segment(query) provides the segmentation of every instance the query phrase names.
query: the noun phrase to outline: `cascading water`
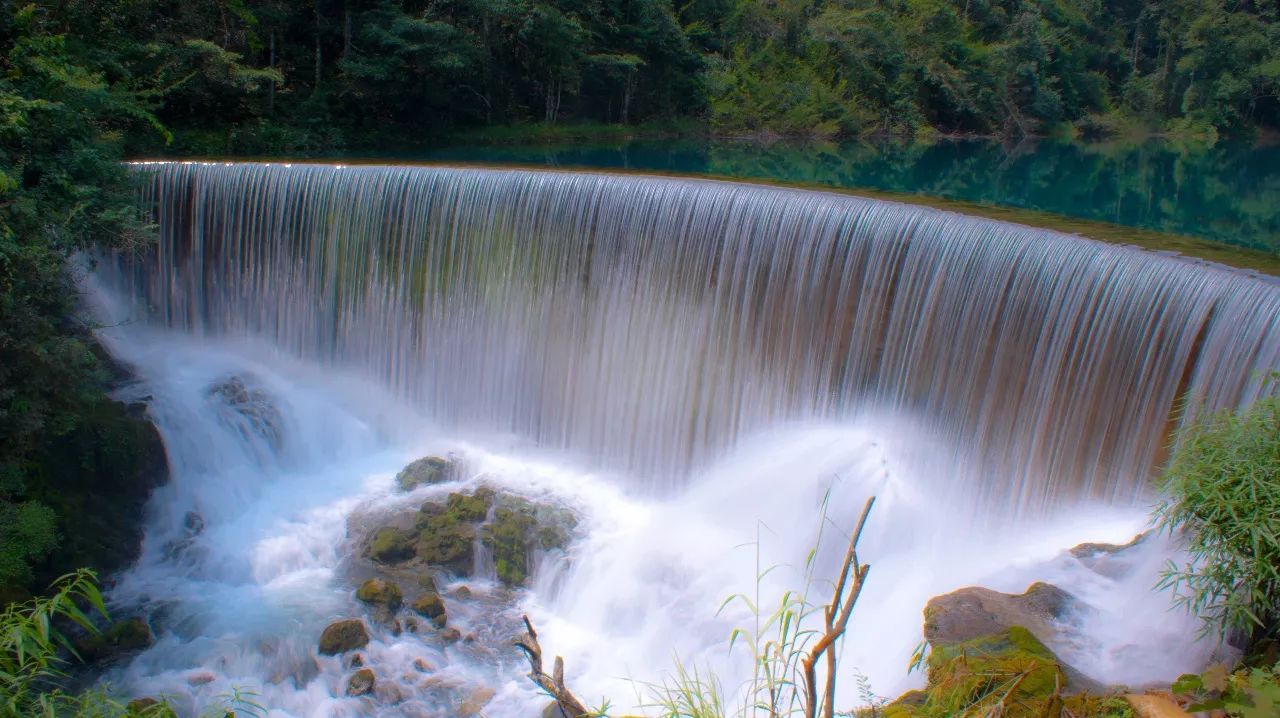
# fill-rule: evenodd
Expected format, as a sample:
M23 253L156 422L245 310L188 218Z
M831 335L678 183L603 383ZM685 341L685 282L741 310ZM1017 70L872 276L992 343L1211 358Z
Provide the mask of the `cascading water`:
M1045 577L1075 587L1095 605L1092 639L1059 648L1102 679L1142 682L1190 667L1203 655L1184 622L1116 621L1125 600L1161 606L1148 564L1123 581L1104 581L1056 555L1073 542L1127 538L1142 525L1146 482L1176 424L1181 397L1193 411L1246 404L1264 391L1263 374L1280 366L1280 286L1267 278L1052 232L842 195L700 180L478 169L249 164L157 163L135 167L161 239L152 253L103 258L95 277L111 316L142 320L105 333L113 349L139 366L175 465L175 481L157 496L144 559L117 589L118 600L164 604L173 631L124 670L137 690L193 692L191 671L262 684L269 703L295 715L362 713L368 705L339 696L337 659L322 659L316 676L297 670L324 621L351 603L343 574L347 521L374 507L406 502L390 494L390 474L426 448L461 447L487 482L564 497L584 514L587 527L570 563L544 567L524 601L587 695L598 689L625 703L633 693L618 677L655 680L674 652L733 676L742 662L723 655L729 626L747 617L715 609L733 591L752 590L758 564L798 564L815 538L825 492L833 524L847 527L866 493L881 496L864 548L876 568L844 657L886 694L910 682L904 671L927 597L982 579L997 589ZM227 418L207 388L229 374L249 373L278 398L282 438L273 443ZM502 687L486 713L503 716L529 710L532 692L518 677L518 657L455 656L458 670ZM414 658L447 659L407 639L381 638L376 659L401 668ZM188 510L208 523L194 550L177 552ZM385 696L378 709L391 716L431 710ZM796 575L776 572L761 587L775 593Z

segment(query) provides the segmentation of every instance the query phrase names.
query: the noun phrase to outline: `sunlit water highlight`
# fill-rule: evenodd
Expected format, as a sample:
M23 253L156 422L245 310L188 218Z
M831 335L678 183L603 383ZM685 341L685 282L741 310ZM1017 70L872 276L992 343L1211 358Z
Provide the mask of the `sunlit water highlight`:
M749 668L744 653L727 653L729 630L751 622L737 606L716 613L727 595L756 592L755 574L780 564L758 587L767 601L798 585L828 494L829 536L817 565L830 572L865 495L880 497L862 547L874 569L844 652L844 664L889 696L921 680L905 672L928 597L974 583L1015 592L1042 578L1075 593L1097 610L1082 615L1074 643L1054 648L1106 684L1167 679L1205 659L1191 623L1149 590L1168 548L1145 544L1119 579L1096 574L1062 552L1079 541L1125 541L1145 525L1144 480L1159 455L1179 391L1219 407L1248 401L1261 390L1257 371L1280 365L1277 285L1224 270L1028 229L846 197L694 181L446 169L167 165L144 169L163 237L155 260L106 261L97 278L104 315L139 320L103 332L112 350L137 367L174 465L174 479L153 500L144 557L112 594L119 604L149 606L162 632L158 644L109 676L136 694L170 693L195 703L235 686L253 688L278 715L453 715L458 706L439 702L438 681L497 688L488 716L531 715L542 706L515 651L432 645L410 636L377 635L366 654L379 669L379 700L341 697L345 672L337 657L311 663L320 629L331 619L356 615L350 557L363 518L424 499L392 493L393 473L417 455L453 450L468 457L466 478L563 501L580 512L586 525L567 562L547 562L515 604L479 601L456 619L502 646L522 609L531 612L549 652L565 655L572 685L589 700L607 694L620 706L636 702L636 684L661 679L673 656L717 670L731 693ZM277 404L284 428L280 445L268 445L210 400L207 387L231 374L251 374ZM194 540L182 533L185 513L198 510L208 525ZM412 665L417 658L441 669L430 687Z

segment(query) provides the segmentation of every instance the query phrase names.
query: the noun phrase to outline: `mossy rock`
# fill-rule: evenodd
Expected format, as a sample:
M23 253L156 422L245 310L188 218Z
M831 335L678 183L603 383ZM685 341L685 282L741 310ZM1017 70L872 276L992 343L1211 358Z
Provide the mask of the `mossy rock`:
M469 574L474 564L474 542L476 535L476 529L474 525L454 521L445 516L435 517L419 532L415 546L415 552L419 559L431 565L449 569L460 574Z
M430 592L422 595L413 601L411 607L414 612L430 620L438 628L443 627L447 620L445 605L439 594Z
M403 602L403 594L397 584L377 578L371 578L363 583L356 592L357 599L367 604L393 611L399 609Z
M412 462L399 472L396 477L396 484L401 491L410 491L421 485L432 485L454 480L459 474L456 462L436 456L428 456Z
M319 652L323 655L336 655L363 647L369 643L368 631L363 621L359 619L346 619L332 623L324 629L319 641Z
M484 526L481 533L482 541L492 553L498 578L508 586L522 585L528 580L533 555L536 550L552 550L565 548L570 540L570 532L576 525L576 518L566 510L534 503L518 497L503 497L502 504L494 510L492 521Z
M395 527L388 526L380 528L375 532L369 545L368 554L374 561L385 564L395 564L411 559L415 554L415 534Z
M1067 677L1056 656L1028 630L1018 625L1001 632L952 645L933 648L928 660L928 687L922 692L912 692L885 708L884 715L893 717L938 718L953 716L999 714L1008 718L1041 718L1056 705L1061 709L1067 684Z

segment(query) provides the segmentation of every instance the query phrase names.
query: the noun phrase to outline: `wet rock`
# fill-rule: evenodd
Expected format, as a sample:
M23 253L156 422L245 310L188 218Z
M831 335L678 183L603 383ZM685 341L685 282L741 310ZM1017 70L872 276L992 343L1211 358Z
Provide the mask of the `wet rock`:
M357 599L364 603L393 612L399 609L403 602L403 596L398 584L377 578L371 578L363 583L356 592Z
M453 598L460 600L466 600L472 598L472 592L468 586L462 585L450 591L449 595Z
M362 655L358 653L355 653L352 658L349 665L350 668L360 668L364 666L364 661Z
M469 718L478 714L489 701L494 697L495 693L493 689L486 687L480 687L473 690L460 704L458 710L458 715L462 718Z
M948 645L935 645L928 659L928 683L923 696L911 695L885 708L884 716L996 714L1024 716L1030 718L1061 713L1060 689L1068 685L1067 678L1053 653L1025 628L1014 626L991 635ZM992 680L992 676L1013 676L1018 680ZM1059 704L1058 712L1047 711L1056 698ZM1018 708L1014 713L1006 713L1006 705Z
M82 637L76 644L77 652L83 660L90 663L99 661L110 660L145 649L153 643L153 636L147 623L142 617L133 617L110 625L100 634Z
M930 600L925 609L924 637L935 651L1003 634L1014 627L1031 634L1039 644L1052 644L1059 638L1061 622L1078 604L1069 593L1048 583L1036 582L1020 595L1005 594L981 587L968 587ZM1059 662L1058 667L1076 688L1094 690L1101 687L1074 668Z
M462 633L456 628L452 627L447 627L442 630L440 635L442 640L448 643L455 643L462 639Z
M1082 543L1070 549L1069 554L1087 568L1101 575L1115 579L1121 578L1133 569L1129 560L1132 550L1143 544L1152 533L1148 531L1139 534L1126 544Z
M212 683L216 680L216 675L209 671L201 671L190 674L187 679L188 686L196 687L206 685Z
M189 511L184 515L183 524L184 530L188 537L194 537L200 535L203 531L205 527L205 521L200 513L193 511Z
M1012 626L1024 626L1041 641L1051 641L1058 633L1052 622L1064 616L1072 601L1070 594L1051 584L1036 582L1022 595L1010 595L979 587L964 588L930 600L925 609L925 639L934 647L953 645L1004 631Z
M414 668L419 672L424 673L429 673L435 671L434 667L422 658L416 658L413 663Z
M372 693L374 689L376 681L374 672L369 668L362 668L357 671L349 678L346 690L347 696L357 696L366 695Z
M418 580L418 585L424 592L439 593L434 576L431 572L429 572L419 575Z
M498 578L507 586L521 586L529 579L534 551L562 549L568 544L571 531L576 525L576 519L571 513L553 506L537 504L518 497L504 496L493 513L493 519L482 528L482 540L492 553Z
M227 417L236 428L247 437L254 435L264 440L274 449L279 449L282 444L284 422L273 398L265 391L252 385L256 381L251 377L232 375L210 386L205 394L212 399L221 402L228 411Z
M428 456L414 461L399 472L396 477L396 484L401 491L410 491L421 485L432 485L446 482L456 479L460 473L456 460L443 458L435 456Z
M330 624L324 630L319 641L319 652L323 655L337 655L350 650L364 647L369 641L368 631L363 621L359 619L344 619Z
M376 562L390 565L404 562L412 558L415 554L415 538L414 534L392 526L386 526L378 529L373 535L367 550L367 555Z
M404 622L404 630L412 634L418 633L419 629L419 625L417 620L411 617L407 617Z
M415 524L419 530L415 551L418 558L428 564L448 569L459 574L468 574L472 568L474 560L474 544L477 534L477 525L486 518L493 499L492 491L480 489L472 494L453 493L449 495L446 504L426 503L420 511Z
M426 593L416 599L411 606L413 611L430 620L438 629L446 624L447 618L445 606L440 596L435 593Z

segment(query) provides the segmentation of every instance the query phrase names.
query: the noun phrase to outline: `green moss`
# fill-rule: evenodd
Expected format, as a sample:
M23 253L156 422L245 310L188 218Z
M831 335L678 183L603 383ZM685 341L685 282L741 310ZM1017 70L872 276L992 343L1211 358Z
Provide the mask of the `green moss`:
M418 597L411 605L412 610L425 618L429 619L437 628L442 627L446 624L447 616L444 602L438 593L428 592Z
M357 600L393 611L402 606L403 596L398 584L375 578L366 581L358 589L356 593Z
M504 504L495 509L492 521L484 526L481 533L482 542L492 553L498 578L509 587L524 584L529 577L531 558L536 550L562 549L568 544L571 529L576 525L576 519L571 513L555 507L540 505L515 497L504 497Z
M399 563L413 557L415 553L414 535L395 527L384 527L377 530L370 544L368 554L375 561L386 564Z
M454 463L444 458L429 456L417 460L411 463L397 474L396 481L398 488L402 491L409 491L421 485L431 485L451 480L457 475L457 469Z
M923 702L915 705L906 702L894 703L896 716L946 716L985 715L994 711L1010 718L1038 718L1051 701L1061 701L1060 690L1066 686L1066 677L1055 656L1025 628L1014 626L1003 632L951 646L936 648L928 659L928 684Z
M461 522L446 513L428 519L418 535L415 546L415 552L418 558L431 565L450 569L458 573L468 573L473 561L473 544L477 532L473 525Z

